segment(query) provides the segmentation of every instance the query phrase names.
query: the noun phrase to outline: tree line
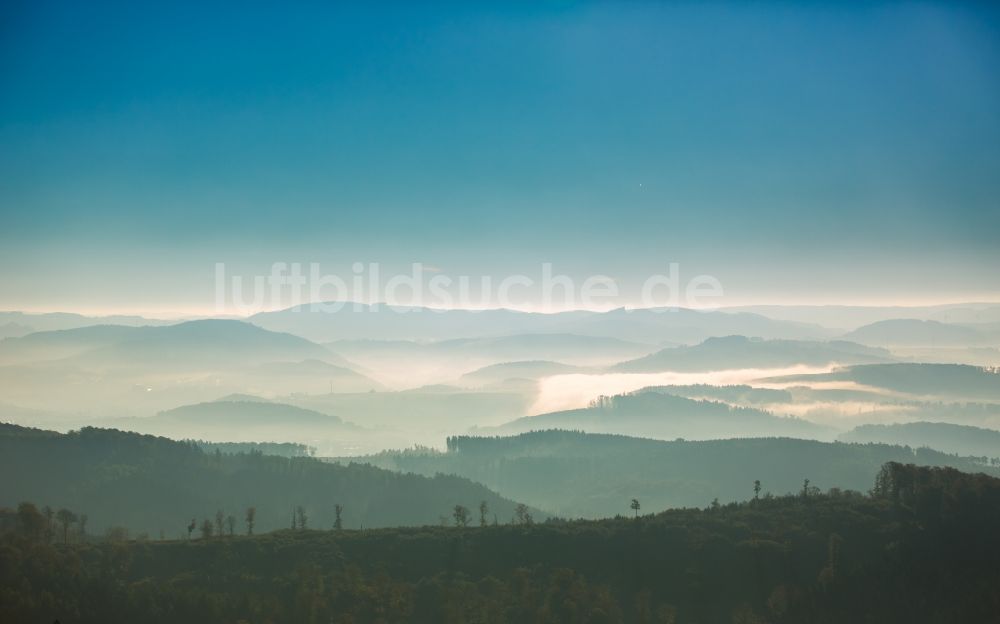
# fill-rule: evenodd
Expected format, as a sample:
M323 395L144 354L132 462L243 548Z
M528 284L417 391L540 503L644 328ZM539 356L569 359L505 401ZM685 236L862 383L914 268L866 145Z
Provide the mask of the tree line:
M357 531L284 530L238 539L177 540L165 542L60 540L55 512L53 535L47 535L45 512L27 503L5 519L0 537L0 621L146 622L331 622L340 624L423 622L465 624L469 622L701 623L706 622L793 624L816 622L994 622L1000 600L1000 534L1000 479L952 470L890 463L874 474L868 494L832 488L823 492L803 478L799 492L769 496L759 483L745 485L759 495L746 502L641 514L642 505L623 497L621 517L589 521L552 519L515 525L490 521L491 507L457 513L460 529L433 526Z

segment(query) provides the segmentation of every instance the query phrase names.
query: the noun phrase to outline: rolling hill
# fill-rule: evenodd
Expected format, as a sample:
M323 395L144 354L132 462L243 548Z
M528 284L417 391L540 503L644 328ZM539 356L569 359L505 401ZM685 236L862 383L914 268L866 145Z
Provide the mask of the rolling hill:
M96 325L73 329L34 332L20 337L7 338L0 341L0 363L27 363L65 359L85 353L92 350L103 348L128 339L141 332L140 328L120 325Z
M871 306L825 305L802 306L790 305L758 305L727 307L722 309L727 311L756 313L776 320L793 321L812 323L831 328L841 328L845 331L881 321L903 318L938 321L957 324L995 322L1000 322L1000 307L995 303L983 303L970 302L963 303L923 306Z
M848 364L891 361L892 357L888 351L843 341L820 342L793 340L766 340L735 335L708 339L696 345L666 348L644 357L619 363L610 369L616 372L645 373L668 371L695 372L728 369L755 368L776 368L800 365L823 366L835 363Z
M753 387L745 384L720 386L704 384L651 386L642 390L646 392L657 392L692 399L718 401L736 405L752 405L778 403L789 403L793 401L793 394L787 390Z
M133 327L109 325L36 333L0 341L0 394L6 401L34 409L75 413L87 412L104 419L110 414L142 417L179 404L203 402L228 393L258 394L272 396L295 393L346 392L364 392L382 387L379 383L352 369L351 363L321 346L294 335L271 332L237 320L201 320L162 326Z
M161 327L142 327L101 348L79 355L79 361L86 364L133 365L161 367L175 365L188 368L194 365L206 366L259 364L278 361L292 362L310 359L337 358L323 347L291 334L270 332L240 321L222 320L202 320Z
M991 458L1000 458L1000 431L978 427L936 422L911 422L913 423L875 424L862 425L840 435L839 439L846 442L870 442L905 445L916 448L926 447L949 453L953 453L965 456L983 456Z
M996 562L1000 557L1000 480L983 475L890 463L870 479L880 486L869 496L833 489L703 508L660 511L643 503L639 516L586 521L513 522L502 517L496 526L433 527L363 530L286 530L265 535L215 535L186 540L82 540L72 526L68 544L53 544L38 529L45 517L34 505L0 513L0 545L4 554L6 599L0 605L0 614L9 622L49 622L69 612L75 622L140 622L147 624L238 622L422 623L601 624L885 622L923 623L994 622L1000 587Z
M483 367L462 375L460 382L468 384L483 385L496 384L511 380L533 380L552 375L585 372L590 369L553 361L535 360L530 361L506 362Z
M385 447L381 441L384 436L330 414L280 402L239 395L231 395L220 399L182 406L162 411L150 417L98 419L91 423L99 426L173 438L246 444L261 441L277 441L304 444L315 447L322 455L371 452Z
M147 326L152 325L170 325L178 321L155 319L132 315L117 315L89 316L73 313L62 312L32 313L17 311L0 311L0 325L12 323L29 328L31 332L62 330L101 325Z
M523 417L495 428L478 430L484 433L493 432L507 434L548 429L563 429L583 431L591 433L608 433L668 440L677 438L694 439L708 439L738 437L763 437L780 436L810 438L830 437L831 432L826 428L801 419L777 416L761 410L744 407L733 407L721 402L691 399L654 390L602 398L590 407Z
M481 310L440 310L408 306L398 306L399 312L384 304L357 304L347 302L332 310L333 304L307 305L256 314L249 319L254 324L275 331L294 333L317 342L365 339L435 341L452 339L457 336L486 337L526 334L573 334L614 338L629 341L659 343L667 342L686 343L698 342L712 336L738 334L761 336L766 338L819 339L831 337L833 333L818 326L795 322L774 320L753 313L693 310L682 308L618 309L605 312L571 311L550 314L521 312L507 309ZM332 311L322 311L325 305Z
M551 430L506 437L482 437L464 436L449 438L447 453L388 452L362 459L380 467L429 475L440 473L462 475L501 493L562 516L602 517L625 512L630 498L639 498L644 506L654 509L708 505L715 498L722 503L751 499L754 480L760 480L764 491L779 494L800 491L806 478L812 486L866 491L872 487L872 477L884 463L892 461L932 466L949 466L965 471L1000 475L1000 469L936 451L881 444L853 444L779 438L761 438L701 441L662 441L622 436Z
M297 361L312 358L334 360L336 356L323 347L293 335L270 332L240 321L230 320L199 320L163 326L148 326L100 325L63 330L37 332L18 338L0 340L0 362L33 362L68 358L71 364L79 366L160 367L173 365L200 366L238 363L242 365L275 361Z
M786 376L771 378L766 381L774 382L810 384L820 382L846 382L920 396L948 397L964 400L1000 400L1000 374L981 367L957 364L901 363L849 366L827 373Z
M346 423L338 417L290 405L269 401L218 400L209 402L183 406L161 412L155 418L179 423L215 426L237 431L257 426L277 426L288 427L321 425L336 428L357 429L356 425Z
M118 431L88 428L64 434L0 424L0 474L20 476L7 480L0 494L0 506L14 506L27 499L56 508L67 507L88 514L90 531L99 533L112 526L124 526L133 531L182 537L190 520L213 517L218 509L241 518L249 505L257 508L257 530L263 532L287 527L294 507L304 506L311 527L332 527L335 503L343 505L344 525L349 528L438 524L441 515L448 515L457 503L473 509L483 500L504 517L513 514L514 503L465 478L447 476L427 477L399 474L363 465L336 465L305 457L288 458L254 454L227 454L205 453L195 444Z
M453 383L463 375L477 369L496 364L526 361L557 361L578 366L606 366L622 360L636 357L656 350L656 346L606 337L571 334L537 333L428 341L351 339L324 343L329 349L355 362L362 371L370 371L388 386L401 389L433 384Z
M885 346L929 347L968 346L981 345L987 340L987 336L969 327L949 324L931 320L903 319L893 319L881 321L866 325L844 335L842 339L870 345Z

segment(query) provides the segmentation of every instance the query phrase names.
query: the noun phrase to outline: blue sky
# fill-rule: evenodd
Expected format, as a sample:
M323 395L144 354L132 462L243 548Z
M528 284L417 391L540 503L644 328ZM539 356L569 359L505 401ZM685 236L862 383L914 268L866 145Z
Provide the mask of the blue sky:
M321 262L335 272L357 261L396 266L421 261L453 274L528 272L545 260L572 276L603 272L629 284L676 261L691 273L712 273L724 284L729 302L918 302L1000 298L1000 17L989 5L841 3L662 5L651 3L454 3L416 10L411 4L269 7L248 2L241 5L7 2L0 19L0 308L152 311L210 306L215 261L248 273L265 272L272 261Z

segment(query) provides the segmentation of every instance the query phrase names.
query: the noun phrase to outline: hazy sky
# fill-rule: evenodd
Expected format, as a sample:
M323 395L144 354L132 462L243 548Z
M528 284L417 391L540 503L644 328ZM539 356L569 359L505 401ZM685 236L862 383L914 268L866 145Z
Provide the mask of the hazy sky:
M543 261L574 277L604 272L626 286L679 261L685 274L712 273L724 284L728 302L918 302L1000 298L1000 13L984 5L834 3L659 6L649 3L444 4L418 10L408 3L361 11L317 5L265 9L250 2L212 8L206 3L51 3L3 2L0 19L0 308L160 311L210 309L216 261L242 273L265 273L273 262L320 262L331 272L347 273L352 262L378 262L389 268L422 262L453 275L533 273Z

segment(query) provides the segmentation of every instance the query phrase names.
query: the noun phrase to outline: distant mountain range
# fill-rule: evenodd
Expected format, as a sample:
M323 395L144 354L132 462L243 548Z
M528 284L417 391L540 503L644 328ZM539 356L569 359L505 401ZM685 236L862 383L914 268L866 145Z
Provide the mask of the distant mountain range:
M364 340L344 340L325 343L329 349L353 360L374 357L409 358L446 358L457 361L485 361L495 363L532 360L574 361L581 364L610 363L648 353L656 349L653 345L638 343L607 337L567 334L518 334L503 336L446 340L431 342Z
M104 348L129 339L142 331L138 328L120 325L96 325L72 329L35 332L21 337L14 337L0 340L0 363L25 363L58 360L69 358L94 350Z
M199 320L161 327L149 327L137 328L123 340L116 341L100 350L86 354L87 361L100 360L114 364L125 362L144 365L151 362L157 367L172 362L188 368L193 362L210 366L225 364L261 364L269 362L295 362L308 359L336 358L326 348L293 335L266 331L247 323L227 320Z
M893 319L878 322L863 326L843 336L843 339L871 345L886 346L914 346L918 347L937 346L943 347L954 346L980 346L991 339L987 334L967 326L948 324L931 320L903 319Z
M452 383L467 385L465 381L455 382L464 374L492 365L523 361L547 360L581 366L604 366L646 354L657 349L655 345L639 343L606 337L571 334L517 334L513 335L423 342L398 340L343 340L325 343L329 349L349 359L360 370L375 376L390 386L406 388L431 384Z
M826 342L791 340L767 340L735 335L731 336L710 338L697 345L667 348L637 359L620 363L610 369L615 372L644 373L667 371L707 371L725 369L756 368L778 368L799 365L823 366L836 363L847 364L892 361L892 354L884 349L869 347L848 341L832 341Z
M614 337L640 342L673 342L690 344L714 336L738 334L768 338L803 339L828 339L876 322L905 319L933 321L954 325L1000 325L1000 303L965 303L929 306L805 306L783 305L733 306L705 311L679 308L619 309L606 312L573 311L554 314L525 313L512 310L439 310L414 306L398 306L404 313L393 312L386 304L373 305L346 302L335 312L312 311L308 305L253 315L251 322L269 329L296 334L321 343L340 339L413 340L444 340L460 337L498 336L525 333L574 333ZM67 329L96 325L118 325L139 326L176 324L182 321L155 319L131 315L86 316L72 313L50 313L38 314L9 311L0 313L0 338L40 331Z
M337 311L325 312L308 305L252 315L250 322L270 330L293 333L317 342L351 339L410 340L436 341L464 337L487 337L523 334L575 334L613 338L644 343L688 343L701 341L711 336L741 334L773 338L804 339L830 338L834 334L820 326L788 321L776 321L757 314L742 312L702 311L681 308L659 309L618 309L606 312L574 311L548 314L520 312L506 309L486 310L439 310L417 307L393 308L384 304L372 305L346 303Z
M381 384L354 370L350 362L325 348L295 335L273 332L236 320L197 320L165 326L140 326L103 325L33 333L22 337L0 340L0 396L8 402L36 409L79 412L93 409L105 417L108 413L147 414L178 404L201 402L228 393L280 395L298 392L365 392L382 388Z
M623 411L610 423L606 415L577 414L588 430L617 431L658 437L774 434L826 436L828 432L807 432L808 423L782 418L787 413L844 428L847 417L871 413L870 422L917 419L992 426L1000 417L989 405L997 401L996 376L974 367L891 368L897 364L932 360L994 364L996 348L958 344L1000 334L990 319L990 308L968 306L956 317L977 319L976 325L932 320L884 319L851 332L850 336L871 345L835 338L843 333L793 320L775 320L749 312L677 310L623 310L539 314L500 310L481 311L411 309L405 313L348 306L336 313L286 310L254 316L253 322L223 319L150 324L137 317L110 317L124 324L93 324L96 319L74 315L29 315L0 312L0 318L16 334L33 325L83 324L0 339L0 399L19 422L65 426L130 419L152 426L157 414L180 406L204 404L224 395L251 395L341 418L384 435L382 449L405 437L421 444L439 444L443 436L479 427L496 427L528 414L582 405L601 394L617 394L650 384L685 383L696 385L657 389L658 394L775 411L729 430L720 425L725 415L717 408L671 405L674 421L659 419L652 426L646 413ZM765 389L754 377L780 373L712 375L722 369L788 369L798 366L843 367L830 374L786 377ZM355 445L338 434L332 441L296 440L328 450ZM712 389L713 378L757 387ZM372 437L354 447L356 453L376 445ZM681 418L690 411L709 415L702 421ZM319 345L303 335L337 338ZM559 427L571 424L551 415ZM873 343L892 344L893 352Z
M119 315L89 316L73 313L58 312L46 313L28 313L17 311L0 311L0 328L5 325L12 324L28 329L23 335L30 332L72 329L97 325L115 325L138 326L163 325L175 324L180 321L155 319L132 315Z
M325 348L297 336L267 331L244 322L229 320L198 320L164 326L97 325L73 329L38 332L17 338L0 340L0 361L37 361L72 358L75 364L93 364L123 366L162 366L169 363L178 362L186 366L237 362L243 364L277 361L297 361L310 358L337 358Z
M759 314L772 319L812 323L833 329L852 330L868 324L895 319L909 319L930 320L956 324L993 323L1000 323L1000 304L993 302L980 303L970 302L964 303L923 306L859 306L837 305L800 306L790 305L759 305L726 307L721 309L732 312L743 312Z

